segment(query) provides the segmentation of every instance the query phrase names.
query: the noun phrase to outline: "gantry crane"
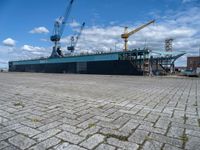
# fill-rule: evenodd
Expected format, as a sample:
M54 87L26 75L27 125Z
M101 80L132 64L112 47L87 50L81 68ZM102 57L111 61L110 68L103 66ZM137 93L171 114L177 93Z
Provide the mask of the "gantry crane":
M85 23L84 21L81 27L79 32L76 37L72 36L71 39L71 47L70 45L67 49L72 52L74 52L75 49L79 39L81 35L85 25Z
M69 15L71 11L72 5L74 1L75 0L70 0L69 6L68 4L65 14L63 15L65 16L60 17L55 21L54 25L53 34L50 38L51 41L55 43L54 44L52 52L51 57L63 57L63 54L60 48L60 40L62 36L64 29L66 25L66 23L69 17Z
M124 51L127 51L128 49L128 38L132 35L141 30L147 26L155 22L155 20L153 20L149 22L148 23L141 26L136 29L129 32L127 31L128 27L125 27L124 34L121 34L121 38L124 39L125 44L124 45Z

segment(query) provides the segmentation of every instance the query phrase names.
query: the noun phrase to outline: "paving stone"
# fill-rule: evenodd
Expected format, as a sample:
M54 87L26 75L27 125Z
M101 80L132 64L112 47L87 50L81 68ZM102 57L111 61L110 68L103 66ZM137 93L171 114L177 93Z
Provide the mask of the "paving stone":
M194 137L188 136L188 142L186 142L185 149L190 150L198 150L200 147L200 141L199 143L200 139L200 138L196 137Z
M61 123L61 122L56 121L45 125L38 128L40 130L45 131L52 128L59 126Z
M40 122L43 124L48 124L58 121L58 120L64 118L60 116L59 115L58 113L57 115L53 116L55 115L51 116L53 115L44 116L47 117ZM49 113L51 113L50 111ZM57 126L56 124L55 126Z
M66 148L65 146L64 149L62 148L64 147L58 148L55 150L86 150L86 149L76 145L69 144Z
M29 127L35 128L39 127L43 125L41 122L32 120L27 120L20 123L26 126L30 126Z
M25 135L17 135L7 140L9 141L9 142L17 147L19 147L21 149L26 149L30 147L31 146L36 143L35 141L29 138L24 136Z
M129 133L117 130L115 130L108 128L103 128L103 129L99 131L101 133L105 135L112 135L119 136L128 137L129 135Z
M93 117L98 120L109 122L113 121L114 120L106 117L98 116Z
M150 113L144 120L146 121L155 123L158 119L159 117L159 115L153 114Z
M126 118L122 116L123 117L120 117L112 122L114 124L116 124L122 126L130 120L130 118Z
M37 130L29 127L21 127L23 128L19 128L15 131L21 133L27 136L31 137L40 133L41 132Z
M74 114L64 113L62 114L60 114L60 116L65 117L71 119L76 119L77 117L78 116Z
M59 119L59 123L60 122L63 124L68 124L72 126L79 124L80 124L81 121L71 119L67 118L63 117L65 118ZM87 127L86 126L86 128L87 128Z
M8 122L10 120L6 118L0 116L0 123L3 124L4 122ZM0 113L0 115L1 115L1 114Z
M55 135L60 132L62 131L58 129L51 129L49 130L48 130L44 132L33 137L34 139L38 141L42 141Z
M74 133L78 133L82 131L82 129L81 128L77 128L77 127L66 124L63 124L57 128Z
M159 142L165 143L181 148L183 144L183 142L182 141L174 138L170 138L166 136L165 136L159 134L151 133L150 138L151 139L155 140Z
M119 139L112 138L108 138L107 140L108 144L118 147L119 147L125 150L137 150L139 147L140 146L134 143L123 141L117 140Z
M146 117L150 112L150 110L147 110L143 109L141 110L136 114L139 116L141 116Z
M115 150L115 147L107 144L101 144L94 150Z
M81 143L80 145L86 148L91 149L92 149L102 142L103 142L105 137L102 135L98 134L94 134L94 135L90 137Z
M43 117L37 115L31 114L30 114L25 117L31 120L36 120L40 121L44 119Z
M200 138L200 131L190 130L191 129L186 129L186 134L191 136L195 136Z
M0 149L2 149L8 146L9 146L9 144L3 141L1 141L0 144Z
M175 138L179 138L183 135L184 129L182 128L175 127L171 127L168 132L167 135L167 136Z
M54 149L59 150L66 150L67 148L70 144L66 142L65 142L63 143L62 143L54 147Z
M95 124L99 121L95 119L89 119L85 121L78 125L76 125L80 128L86 129L87 128L92 124Z
M165 129L166 130L169 126L170 121L168 120L166 120L161 118L156 122L155 127Z
M58 144L61 140L57 138L53 137L51 138L50 138L32 147L28 149L33 150L42 150L47 149L53 146Z
M120 128L120 125L115 124L110 122L105 122L101 121L97 123L97 125L102 127L107 128L114 129L115 130Z
M56 135L57 137L65 141L75 144L77 144L84 140L84 138L78 135L65 131L61 132L60 134Z
M165 147L164 145L163 150L182 150L182 148L175 147L171 145L167 144L165 144Z
M143 120L144 119L137 116L133 116L132 118L134 118L134 119L131 119L130 122L135 122L135 123L138 123L142 125L146 125L146 126L153 126L153 123L146 121ZM134 117L135 117L135 118Z
M6 147L1 150L20 150L20 149L12 145L10 145Z
M0 130L0 134L7 132L11 130L13 130L17 129L21 127L23 127L23 125L18 123L14 124L13 124L5 127L1 129Z
M92 135L100 131L101 127L95 125L91 127L86 129L87 130L83 130L81 133L80 131L80 135L85 137L91 135Z
M9 131L7 132L6 132L0 135L0 141L3 140L5 140L17 134L17 133L13 131Z
M152 141L146 141L144 145L143 147L142 145L142 149L145 150L161 150L162 144L162 143L156 141L150 140Z
M197 126L198 128L199 124L198 119L194 118L192 118L188 117L186 121L186 124L193 125L193 126Z
M154 133L165 134L167 131L163 129L153 127L144 125L140 125L138 128L138 129L143 130Z
M119 109L119 112L128 114L135 115L139 110L134 109L135 111L132 110L132 111L125 110L121 109L120 111Z
M124 114L122 112L116 111L118 112L114 112L114 113L109 115L109 118L111 118L115 120L116 119L122 116Z
M142 144L146 138L148 136L149 132L141 130L136 130L128 139L129 142L133 142L138 144Z
M108 118L116 119L109 116L113 114L118 111L116 110L118 109L113 108L109 103L106 105L107 107L111 107L105 111L103 112L109 115L106 115L110 117ZM106 108L104 105L105 110Z
M190 125L177 123L175 122L173 122L171 126L174 126L187 129L192 130L200 131L200 127Z
M139 126L139 123L130 121L128 122L118 130L129 134L133 132L131 131L135 129Z

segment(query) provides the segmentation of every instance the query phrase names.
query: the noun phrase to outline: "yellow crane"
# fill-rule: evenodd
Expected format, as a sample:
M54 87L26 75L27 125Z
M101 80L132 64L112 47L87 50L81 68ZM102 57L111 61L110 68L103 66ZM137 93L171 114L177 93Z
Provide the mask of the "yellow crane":
M127 31L128 27L125 27L124 34L121 34L121 38L124 39L125 44L124 45L124 51L127 51L128 49L128 38L132 35L144 28L149 25L155 22L155 20L153 20L149 22L148 23L141 26L137 28L136 29L129 32Z

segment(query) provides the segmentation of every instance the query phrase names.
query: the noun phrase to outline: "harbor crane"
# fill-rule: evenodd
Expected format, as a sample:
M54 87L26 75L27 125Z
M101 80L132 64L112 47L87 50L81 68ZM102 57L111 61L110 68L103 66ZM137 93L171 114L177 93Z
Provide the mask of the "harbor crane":
M70 0L70 1L69 5L68 5L66 10L64 16L60 17L57 19L56 20L54 23L53 35L50 38L51 41L55 43L54 44L51 56L49 57L62 57L64 56L61 50L60 43L61 38L66 25L66 23L69 17L69 15L71 11L72 5L74 1L75 0Z
M148 23L141 26L129 32L128 31L128 27L125 27L124 33L122 35L121 33L121 38L124 39L125 44L124 45L124 51L127 51L128 49L128 38L132 35L146 27L151 24L155 22L155 20L153 20L149 22Z
M85 22L84 21L81 27L79 32L76 37L74 36L71 37L71 47L70 45L67 49L72 52L74 52L75 49L79 39L80 39L80 37L85 26Z

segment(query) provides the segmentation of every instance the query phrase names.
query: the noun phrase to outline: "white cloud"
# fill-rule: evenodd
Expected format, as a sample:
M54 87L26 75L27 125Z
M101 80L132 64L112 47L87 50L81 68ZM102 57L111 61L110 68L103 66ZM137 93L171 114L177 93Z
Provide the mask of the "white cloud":
M182 3L194 2L198 0L182 0Z
M37 47L36 45L36 47L29 45L23 45L21 48L22 50L32 52L44 51L46 49L42 47Z
M73 28L79 27L80 25L80 23L75 20L74 20L70 23L68 24Z
M6 46L10 46L11 47L15 46L16 42L16 41L11 38L8 38L2 41L2 43Z
M45 27L39 27L35 28L28 33L36 34L49 33L49 30Z
M3 68L7 68L8 66L8 62L10 59L11 57L12 59L12 55L16 49L15 48L15 47L1 46L0 44L0 68L3 67Z
M0 59L0 63L1 65L5 65L6 63L6 66L8 62L6 60Z

